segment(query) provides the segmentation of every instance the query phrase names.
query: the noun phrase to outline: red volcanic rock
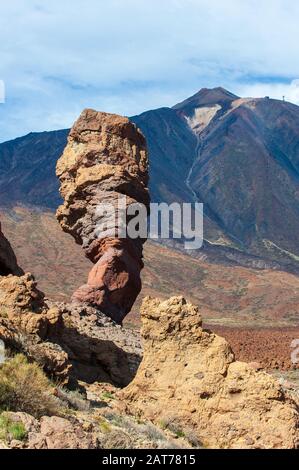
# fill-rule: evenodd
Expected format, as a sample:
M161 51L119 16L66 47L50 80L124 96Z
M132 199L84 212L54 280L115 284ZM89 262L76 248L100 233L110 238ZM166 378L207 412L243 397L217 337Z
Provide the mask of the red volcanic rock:
M101 310L108 313L113 319L121 321L121 316L131 310L136 297L136 293L140 293L141 285L140 272L143 266L141 246L139 251L135 249L131 240L127 239L112 239L107 238L102 240L98 245L98 255L99 259L89 273L87 284L80 287L73 295L73 299L82 302L90 303L94 305L100 306Z
M9 274L20 275L23 273L19 266L18 266L16 257L10 244L3 234L1 230L1 221L0 224L0 276L4 276Z
M85 109L71 130L65 150L57 165L57 174L61 183L60 191L65 203L57 210L57 217L63 230L72 235L78 243L82 245L86 255L95 265L90 272L87 283L79 288L73 295L73 300L94 306L120 324L130 310L141 289L140 271L143 267L142 256L142 246L145 240L140 238L134 239L119 237L121 225L115 214L119 214L119 198L126 196L125 208L132 203L144 203L148 209L149 202L148 183L148 160L145 140L138 128L125 117ZM104 213L98 210L99 205L105 203L108 210Z

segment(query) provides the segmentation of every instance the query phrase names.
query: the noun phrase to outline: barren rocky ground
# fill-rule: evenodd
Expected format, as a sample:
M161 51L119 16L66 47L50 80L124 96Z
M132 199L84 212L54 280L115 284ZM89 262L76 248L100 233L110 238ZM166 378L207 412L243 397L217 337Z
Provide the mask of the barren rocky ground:
M232 347L238 359L247 362L256 362L260 364L268 370L276 369L281 370L293 370L294 378L299 379L299 369L295 370L295 366L291 360L291 353L293 350L290 345L294 339L299 338L299 327L295 328L249 328L233 328L217 326L212 325L211 329L221 336L225 337Z

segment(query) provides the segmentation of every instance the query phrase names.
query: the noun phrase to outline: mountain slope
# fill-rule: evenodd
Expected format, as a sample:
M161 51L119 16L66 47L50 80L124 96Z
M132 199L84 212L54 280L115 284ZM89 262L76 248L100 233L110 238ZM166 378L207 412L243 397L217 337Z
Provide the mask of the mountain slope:
M159 202L166 201L176 201L187 202L192 201L192 196L188 187L185 182L196 151L197 139L193 132L190 131L187 121L182 119L175 110L168 108L163 108L152 111L149 111L137 116L130 118L143 132L147 140L150 158L150 169L151 173L150 182L150 188L152 200Z
M272 258L281 262L290 263L299 255L298 231L299 227L299 174L298 170L299 148L299 108L291 104L269 99L239 100L233 102L230 110L213 121L199 134L200 145L189 183L199 199L204 201L206 214L218 223L221 228L235 240L243 251Z
M213 89L203 88L193 95L182 102L175 105L172 109L182 111L184 115L192 115L194 111L197 107L207 106L211 106L217 104L221 105L222 108L229 108L230 104L234 101L238 99L239 97L221 87L218 87Z
M59 131L36 133L32 133L18 139L0 144L0 206L15 204L15 202L54 209L62 202L58 191L59 185L55 175L55 170L57 159L61 154L66 144L68 130L61 130Z
M299 107L286 102L266 98L262 99L240 98L222 88L201 90L193 96L171 108L162 108L146 112L131 118L141 129L147 138L150 154L151 181L150 186L152 200L156 202L191 202L197 200L204 203L205 218L204 223L205 242L202 251L193 255L224 263L280 268L299 273ZM67 130L46 133L32 134L0 145L0 206L20 204L40 206L55 210L60 201L54 169L66 141Z

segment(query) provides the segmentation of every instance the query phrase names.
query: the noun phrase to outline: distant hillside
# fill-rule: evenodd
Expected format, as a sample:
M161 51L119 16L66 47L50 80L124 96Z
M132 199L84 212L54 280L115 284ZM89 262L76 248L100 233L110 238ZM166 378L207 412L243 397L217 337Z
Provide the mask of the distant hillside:
M0 206L9 205L16 203L21 203L34 206L43 207L54 210L61 202L60 196L58 191L59 185L55 175L55 169L57 160L66 145L68 130L63 130L54 132L32 133L18 139L0 144Z

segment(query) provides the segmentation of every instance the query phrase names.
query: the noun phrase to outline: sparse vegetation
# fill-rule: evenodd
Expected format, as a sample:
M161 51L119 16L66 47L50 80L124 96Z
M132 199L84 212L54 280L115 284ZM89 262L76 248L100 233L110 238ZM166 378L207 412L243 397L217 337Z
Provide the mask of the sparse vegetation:
M148 437L149 439L155 442L162 441L166 439L165 435L153 424L149 422L138 426L141 433Z
M116 426L121 426L123 421L123 417L122 416L111 411L106 411L104 414L105 418L112 424Z
M51 384L40 367L36 364L30 364L23 354L19 354L0 366L0 409L5 410L19 412L19 411L28 413L38 418L44 415L57 415L61 413L61 403L53 394Z
M194 429L190 428L188 428L184 430L185 438L192 447L197 448L202 448L204 447L203 444L198 438L196 434Z
M3 307L2 307L0 311L0 317L5 318L9 317L8 316L7 309Z
M182 429L178 419L176 416L171 415L167 415L162 418L159 424L162 429L166 430L166 429L170 431L175 437L179 438L183 438L185 437L185 433Z
M104 400L102 401L114 399L114 396L112 392L105 391L102 395L101 399Z
M27 435L27 433L23 423L19 422L11 421L9 418L2 414L1 416L0 414L0 440L7 441L11 439L13 439L21 441L25 439Z
M169 449L181 448L165 434L156 426L150 422L146 422L133 418L115 413L111 411L107 411L104 415L111 425L120 430L121 432L131 436L136 443L136 439L143 442L151 443L154 448Z
M81 411L85 411L89 410L90 406L90 404L88 400L77 390L69 390L62 387L57 387L56 392L57 397L63 402L65 403L65 406L69 407L75 410Z
M115 429L110 432L105 434L105 435L101 442L103 446L103 448L108 449L132 449L133 447L133 442L130 436L130 435L123 431L118 429Z
M185 437L185 433L181 430L180 429L176 431L175 434L177 438L183 438Z
M110 424L106 421L105 420L101 420L99 426L100 424L100 430L105 434L111 432L112 429Z

